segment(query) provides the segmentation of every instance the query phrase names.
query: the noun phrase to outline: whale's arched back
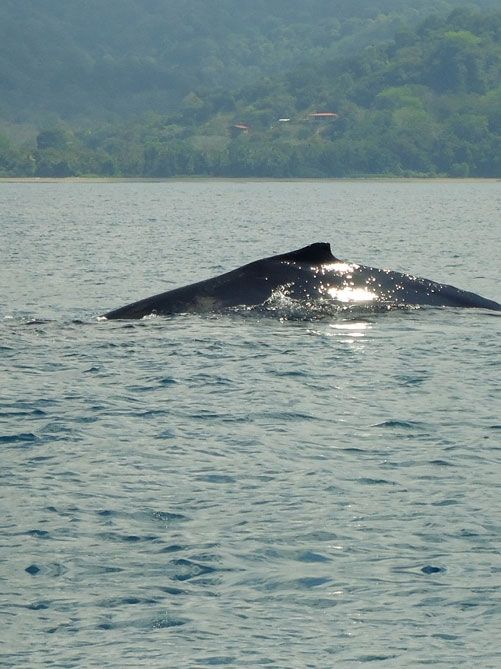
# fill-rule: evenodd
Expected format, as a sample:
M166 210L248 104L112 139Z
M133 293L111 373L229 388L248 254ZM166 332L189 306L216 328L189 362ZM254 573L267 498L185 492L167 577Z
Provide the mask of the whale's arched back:
M483 308L500 311L501 305L494 301L454 287L399 272L389 271L341 261L332 254L330 244L325 242L318 242L293 251L257 260L215 277L161 293L109 312L104 316L109 319L123 319L140 318L153 314L172 314L189 311L207 311L220 312L228 308L238 306L257 306L263 304L278 290L285 290L290 297L297 300L322 300L344 307L368 303L372 306L393 307L421 305Z

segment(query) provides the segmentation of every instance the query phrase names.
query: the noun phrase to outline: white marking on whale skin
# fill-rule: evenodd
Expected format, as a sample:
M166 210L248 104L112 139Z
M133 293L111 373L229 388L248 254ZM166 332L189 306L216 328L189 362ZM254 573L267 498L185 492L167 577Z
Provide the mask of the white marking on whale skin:
M218 304L217 301L214 297L207 295L200 295L202 296L197 296L192 305L192 310L197 311L211 311L215 310Z

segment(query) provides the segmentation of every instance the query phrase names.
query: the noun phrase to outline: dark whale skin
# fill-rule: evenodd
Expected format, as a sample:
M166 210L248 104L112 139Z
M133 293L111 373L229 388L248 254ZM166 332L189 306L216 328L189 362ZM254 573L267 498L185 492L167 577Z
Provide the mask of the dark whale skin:
M455 287L404 273L370 267L340 260L333 255L329 243L318 242L291 252L258 260L212 278L161 293L124 306L104 314L105 319L136 319L155 314L164 315L197 311L219 312L235 306L258 306L267 301L276 290L282 290L293 299L304 300L326 300L342 307L357 305L372 305L380 307L421 306L477 308L501 311L501 305L497 302Z

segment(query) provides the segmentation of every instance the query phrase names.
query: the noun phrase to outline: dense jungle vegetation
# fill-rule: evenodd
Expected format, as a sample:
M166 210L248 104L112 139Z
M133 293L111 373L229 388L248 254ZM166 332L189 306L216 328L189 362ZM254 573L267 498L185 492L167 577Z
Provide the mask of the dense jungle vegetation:
M406 0L319 0L240 3L233 0L111 0L101 4L94 0L46 0L4 0L0 10L0 130L0 175L66 176L81 175L162 177L186 175L302 177L314 176L409 175L501 176L501 12L488 10L493 2L476 2L477 9L456 9L448 14L435 13L416 23L418 14ZM421 2L419 11L429 10L434 3ZM444 10L458 3L443 2Z

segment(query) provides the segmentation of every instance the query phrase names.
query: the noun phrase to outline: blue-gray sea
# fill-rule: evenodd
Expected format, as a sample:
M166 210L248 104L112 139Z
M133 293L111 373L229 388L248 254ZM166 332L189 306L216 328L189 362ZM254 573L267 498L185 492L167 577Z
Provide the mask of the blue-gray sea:
M501 665L501 568L500 553L501 359L500 314L483 310L426 308L385 313L344 312L321 318L287 314L184 315L131 322L98 321L99 314L131 301L234 268L250 261L318 241L329 241L336 256L370 265L408 271L501 300L501 183L475 181L371 182L172 181L151 183L0 183L0 663L3 668L140 668L272 667L278 669L352 667L424 667L498 669Z

